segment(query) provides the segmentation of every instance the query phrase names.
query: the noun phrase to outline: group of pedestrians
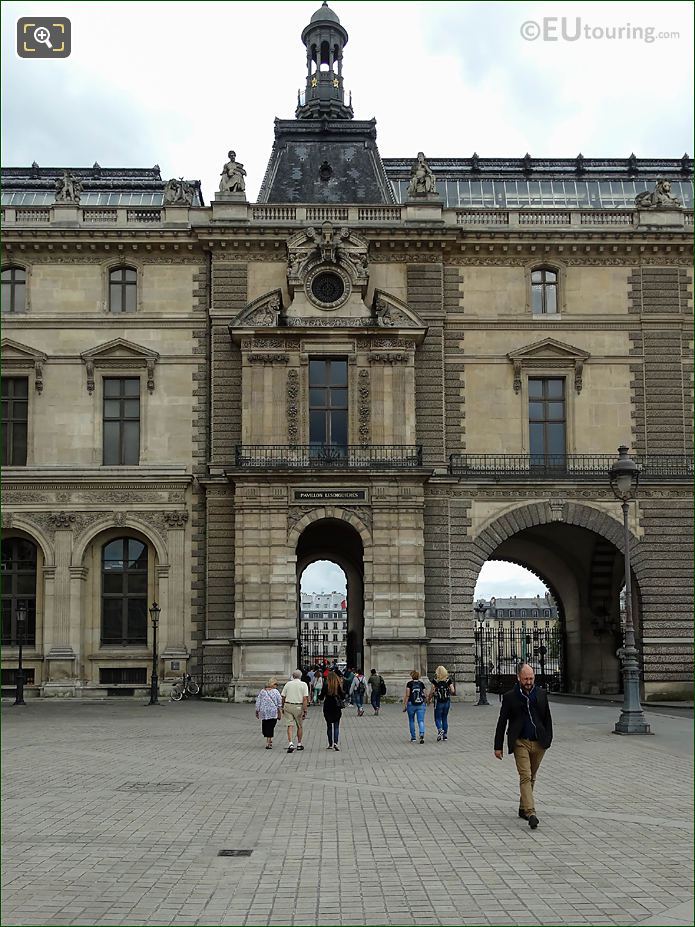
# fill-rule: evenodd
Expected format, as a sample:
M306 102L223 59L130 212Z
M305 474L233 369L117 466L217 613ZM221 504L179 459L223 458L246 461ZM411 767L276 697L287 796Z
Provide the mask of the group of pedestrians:
M261 721L267 749L272 749L273 734L278 720L284 717L287 726L288 752L303 751L303 724L311 702L322 702L329 750L339 751L341 718L349 699L356 706L358 716L364 715L364 697L368 689L375 717L379 713L381 696L387 691L383 678L373 668L367 681L359 669L343 676L335 664L324 671L317 667L307 681L299 668L279 693L277 678L271 677L256 698L256 717ZM535 672L529 664L521 664L518 669L517 682L502 698L494 739L494 756L501 761L506 733L508 752L514 756L518 774L520 795L518 814L534 831L540 823L536 812L533 790L541 762L553 739L552 720L546 690L535 686ZM456 685L444 666L437 666L429 692L418 671L413 670L403 693L402 709L408 716L411 743L425 743L425 720L427 705L434 702L434 715L438 741L448 741L448 717Z

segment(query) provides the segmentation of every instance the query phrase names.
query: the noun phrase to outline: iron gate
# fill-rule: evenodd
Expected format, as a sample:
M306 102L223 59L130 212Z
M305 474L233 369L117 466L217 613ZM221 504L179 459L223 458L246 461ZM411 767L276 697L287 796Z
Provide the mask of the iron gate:
M537 684L550 691L563 691L563 635L559 624L550 628L492 628L477 626L474 633L476 673L476 688L480 689L481 675L485 674L488 692L502 693L510 689L516 681L518 665L527 662L535 671Z

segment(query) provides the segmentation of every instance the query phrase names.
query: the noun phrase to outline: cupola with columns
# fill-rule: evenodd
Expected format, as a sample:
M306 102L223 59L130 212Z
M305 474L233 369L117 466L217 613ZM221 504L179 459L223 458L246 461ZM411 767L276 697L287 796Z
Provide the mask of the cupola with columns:
M353 115L352 107L344 103L344 91L342 71L343 50L348 40L348 33L341 24L337 14L329 8L325 1L313 15L310 22L304 29L301 38L306 47L307 74L304 98L300 94L295 115L297 119L314 119L326 117L332 119L351 119Z

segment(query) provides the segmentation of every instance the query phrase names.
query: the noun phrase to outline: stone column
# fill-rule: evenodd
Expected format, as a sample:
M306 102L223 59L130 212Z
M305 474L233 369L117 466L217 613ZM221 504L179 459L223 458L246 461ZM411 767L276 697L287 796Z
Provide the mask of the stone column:
M72 529L73 516L62 513L50 516L51 523L56 527L54 539L55 559L55 569L50 591L46 582L46 602L48 603L49 591L52 596L52 608L46 610L44 631L46 670L46 681L43 688L43 695L74 695L76 682L76 664L77 656L73 646L74 635L71 623L70 568L73 536Z

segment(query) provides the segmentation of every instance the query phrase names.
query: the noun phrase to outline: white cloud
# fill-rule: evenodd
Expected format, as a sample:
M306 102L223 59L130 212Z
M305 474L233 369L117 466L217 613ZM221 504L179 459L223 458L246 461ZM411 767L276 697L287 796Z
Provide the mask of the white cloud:
M303 572L300 583L301 593L317 593L340 592L346 595L346 578L341 568L329 561L319 560L309 565Z
M679 157L692 143L692 99L692 6L680 3L629 5L618 3L453 3L401 4L336 1L332 4L349 33L344 72L358 119L376 116L382 156L410 156L423 148L429 156L522 156L527 150L534 156L573 155L623 157L630 155ZM272 147L274 117L293 118L297 90L304 84L305 54L299 35L320 2L210 2L167 4L148 2L63 3L59 13L72 19L73 55L62 61L25 61L14 52L15 20L22 15L55 15L54 3L21 1L2 3L3 164L58 166L150 166L159 162L164 175L201 179L207 201L213 196L227 150L233 147L248 171L249 198L256 196ZM584 25L653 25L659 30L680 32L680 38L648 43L637 41L524 42L518 29L525 20L579 15Z
M500 598L509 597L515 595L519 597L533 597L537 595L543 596L549 591L537 577L529 571L518 565L501 561L487 561L483 566L479 575L474 594L475 599L481 598L488 599L493 596Z

